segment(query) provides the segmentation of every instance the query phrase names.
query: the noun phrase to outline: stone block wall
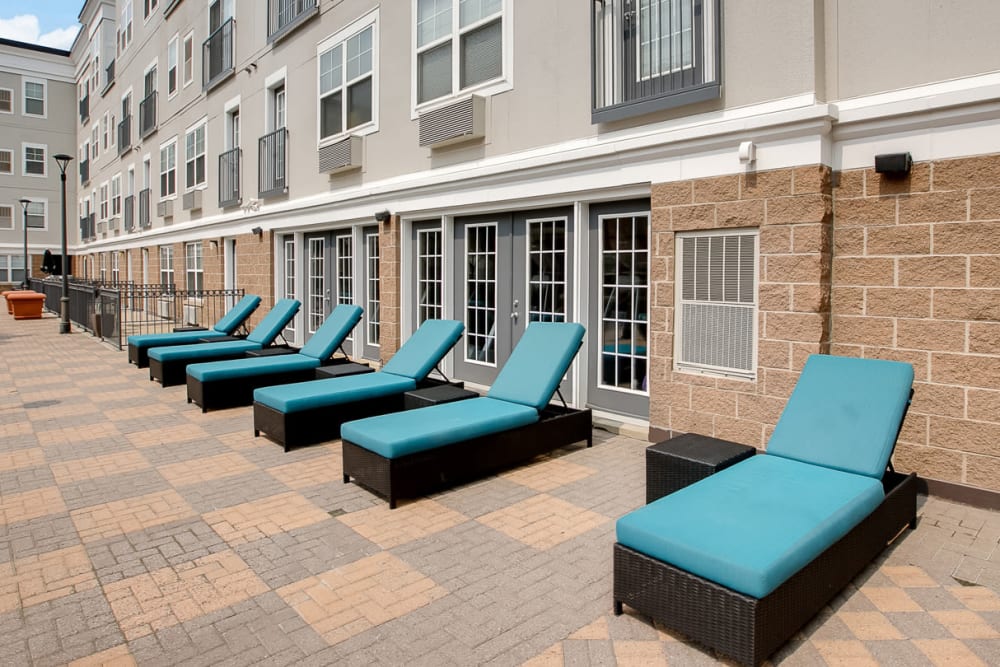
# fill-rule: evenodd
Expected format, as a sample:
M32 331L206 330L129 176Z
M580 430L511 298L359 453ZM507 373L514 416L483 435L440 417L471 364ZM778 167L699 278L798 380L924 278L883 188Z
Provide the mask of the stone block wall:
M379 224L380 335L379 340L382 363L386 363L399 348L401 343L400 320L400 287L399 283L400 267L400 221L398 216L391 216L389 220Z
M252 233L236 236L237 273L236 278L237 287L244 289L246 294L255 294L261 297L261 303L248 322L248 327L255 326L270 310L275 302L274 283L275 279L273 249L273 233L265 230L260 237Z

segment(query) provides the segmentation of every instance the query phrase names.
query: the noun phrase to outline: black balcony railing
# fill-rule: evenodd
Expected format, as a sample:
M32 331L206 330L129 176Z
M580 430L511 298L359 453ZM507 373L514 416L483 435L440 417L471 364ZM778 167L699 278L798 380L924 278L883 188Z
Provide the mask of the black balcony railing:
M234 20L230 18L211 34L203 44L203 88L208 90L235 72L233 40L234 30Z
M89 94L79 101L79 108L80 122L83 123L87 122L89 119Z
M88 160L84 160L79 163L80 179L81 185L87 184L90 180L90 163L89 158Z
M144 99L140 102L139 109L139 136L144 139L150 135L156 130L157 122L157 92L153 91Z
M287 138L288 132L286 128L281 128L259 138L259 153L258 160L259 172L258 193L261 198L283 194L287 191Z
M123 201L123 227L126 232L130 232L135 230L135 195L127 195Z
M241 166L241 149L234 148L219 155L219 208L240 204L241 200L240 184Z
M151 190L147 188L139 192L138 218L139 228L144 229L151 227L150 208Z
M278 40L311 17L318 15L318 7L317 0L268 0L268 41Z
M126 116L118 123L117 132L118 147L119 155L122 155L128 151L131 147L131 115Z
M115 80L115 62L113 59L105 69L105 79L104 86L103 90L106 91L112 86Z

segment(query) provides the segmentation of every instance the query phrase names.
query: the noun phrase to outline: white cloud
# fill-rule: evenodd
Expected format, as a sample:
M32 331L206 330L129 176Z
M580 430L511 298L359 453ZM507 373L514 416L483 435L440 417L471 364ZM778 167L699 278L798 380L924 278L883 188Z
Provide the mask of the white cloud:
M41 35L39 19L36 15L24 14L5 19L0 17L0 37L23 42L37 44L66 50L70 49L78 30L76 25L65 28L59 28Z

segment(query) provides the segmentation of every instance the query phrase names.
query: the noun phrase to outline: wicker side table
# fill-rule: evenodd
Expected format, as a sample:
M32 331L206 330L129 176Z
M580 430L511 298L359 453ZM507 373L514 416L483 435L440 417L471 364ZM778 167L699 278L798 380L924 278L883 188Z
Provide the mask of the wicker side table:
M711 437L689 433L649 446L646 450L646 500L647 504L747 458L755 454L755 448Z

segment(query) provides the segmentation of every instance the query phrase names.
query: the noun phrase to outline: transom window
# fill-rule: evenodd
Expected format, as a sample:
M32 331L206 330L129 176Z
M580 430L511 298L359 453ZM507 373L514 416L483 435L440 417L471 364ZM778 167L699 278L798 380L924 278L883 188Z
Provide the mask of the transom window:
M320 140L357 128L371 122L373 118L373 69L374 53L373 49L374 25L369 25L346 39L322 51L319 56L320 118Z
M186 188L190 189L200 185L204 185L206 181L205 160L206 149L205 144L205 125L203 124L186 134L185 139L185 158Z
M45 82L24 80L24 115L45 116L46 112L45 106L46 90Z

